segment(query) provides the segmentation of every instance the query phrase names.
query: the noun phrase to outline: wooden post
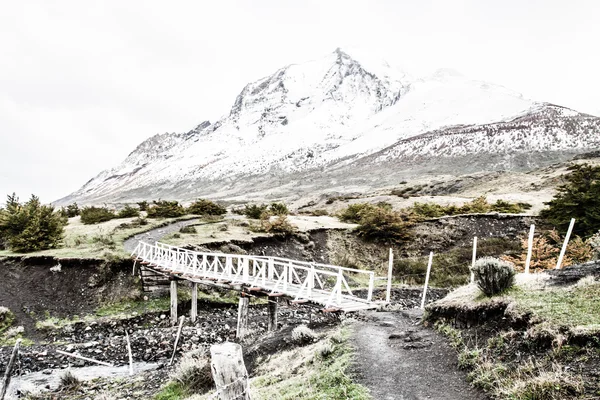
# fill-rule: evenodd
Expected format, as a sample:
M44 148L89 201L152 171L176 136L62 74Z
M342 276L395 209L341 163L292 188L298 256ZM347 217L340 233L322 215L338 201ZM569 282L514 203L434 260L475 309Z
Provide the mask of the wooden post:
M528 249L525 267L524 273L529 274L532 255L533 242L534 238L535 225L533 223L530 227L530 230L528 240Z
M248 380L248 374L243 360L242 347L238 344L229 342L211 346L211 369L217 392L218 399L223 400L251 400Z
M561 266L568 244L574 225L576 219L572 218L562 247L555 269L557 269L561 268Z
M236 337L240 339L244 337L247 333L248 317L249 302L249 298L242 295L239 300L238 316Z
M192 282L191 293L191 323L195 323L197 319L197 305L198 285L196 282Z
M472 261L470 279L470 283L474 283L474 274L473 269L476 261L477 247L477 237L475 236L473 240L473 246Z
M78 355L79 354L70 353L59 350L56 350L57 353L70 357L71 357L83 360L110 367L111 367L115 366L111 364L106 362L101 361L86 357Z
M430 252L430 254L427 268L426 277L422 299L421 305L421 309L424 309L426 298L428 286L430 275L432 263L433 256L433 252Z
M176 352L181 333L185 317L183 316L181 316L180 321L174 345L172 356L169 362L169 365L172 365Z
M129 361L129 375L132 376L133 374L133 365L132 352L130 340L127 330L125 328L127 346Z
M8 364L6 368L1 391L0 392L0 400L4 400L6 394L10 383L12 369L16 361L18 355L20 343L21 343L21 339L17 339L10 358Z
M391 247L389 250L388 272L387 280L386 301L388 303L390 303L391 297L392 275L393 269L393 252Z
M269 298L268 305L268 331L273 331L277 330L278 316L278 298L276 297L272 297L274 298Z
M170 304L171 320L171 324L174 326L177 322L177 308L178 304L177 295L177 282L175 279L171 279L170 284Z

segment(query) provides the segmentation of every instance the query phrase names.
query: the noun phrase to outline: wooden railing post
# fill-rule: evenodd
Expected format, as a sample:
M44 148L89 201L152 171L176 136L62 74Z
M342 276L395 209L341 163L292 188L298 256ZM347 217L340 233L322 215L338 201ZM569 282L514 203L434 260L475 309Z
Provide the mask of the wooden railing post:
M269 258L268 261L268 278L269 280L273 280L274 272L274 262L273 258Z

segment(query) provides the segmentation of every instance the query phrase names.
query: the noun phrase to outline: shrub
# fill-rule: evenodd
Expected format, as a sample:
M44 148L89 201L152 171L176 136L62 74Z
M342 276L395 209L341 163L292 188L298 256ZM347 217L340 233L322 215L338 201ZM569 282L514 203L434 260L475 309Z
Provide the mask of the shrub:
M556 230L552 230L539 237L534 237L532 248L532 256L530 264L530 272L537 272L550 269L555 269L564 239ZM586 262L593 258L594 251L590 241L584 242L581 238L577 236L569 242L563 261L563 265L569 265ZM504 256L503 259L516 265L518 271L523 271L526 263L526 259L528 248L528 237L521 238L521 251L519 255L515 256Z
M154 201L152 206L147 209L147 216L150 218L172 218L179 217L185 215L185 211L184 207L180 205L178 201L170 201L161 200L157 201Z
M129 205L127 205L117 213L117 218L124 218L139 217L140 214L139 209L137 209Z
M227 212L226 208L209 200L205 199L198 199L188 207L188 213L195 215L209 215L214 216L223 215Z
M273 220L267 219L263 220L262 225L263 230L268 233L283 235L291 235L297 231L297 227L289 222L286 216L276 216Z
M293 329L291 335L292 341L298 344L302 345L314 342L317 338L316 333L305 325L300 325Z
M77 216L80 214L80 210L77 204L78 203L72 203L65 208L61 208L60 213L64 216L68 218L72 218Z
M321 345L317 350L317 354L320 358L325 359L329 358L334 352L335 349L333 344L331 341L327 341Z
M33 196L28 202L21 204L16 194L8 196L5 210L0 210L0 242L7 244L13 251L24 252L42 250L57 247L62 238L67 221L65 217L61 216L59 212L55 212L53 207L40 204L39 197Z
M205 393L213 387L213 380L209 358L204 350L196 350L184 354L178 365L172 373L172 379L180 383L188 393Z
M315 216L326 216L330 214L326 211L328 210L321 209L317 209L309 212L310 215Z
M421 203L415 202L413 206L411 211L419 216L426 218L437 218L446 215L450 215L448 208L435 203Z
M374 210L376 207L370 204L366 203L357 203L350 205L339 213L338 216L339 219L344 222L356 223L360 223L363 214L370 211Z
M179 232L185 234L193 234L197 233L197 231L195 227L190 225L186 226L184 226L180 228Z
M577 220L573 232L585 239L595 234L600 228L600 183L600 166L594 167L588 164L583 164L574 166L567 168L570 172L562 178L567 182L558 187L556 196L549 202L545 203L548 207L540 212L540 216L553 225L562 231L566 231L572 217Z
M356 229L357 234L365 239L387 243L400 243L411 238L411 234L409 229L413 224L413 222L399 213L385 208L376 207L368 211L363 211L360 213L361 217L359 225Z
M0 334L9 329L12 325L15 319L15 317L13 313L7 308L2 306L0 306Z
M244 209L242 210L242 214L251 219L261 219L263 215L267 211L268 207L268 206L263 204L261 205L256 205L252 204L254 205L245 205Z
M272 215L277 216L288 215L289 213L288 207L284 203L280 203L274 202L269 207L269 214Z
M108 221L113 219L117 217L112 211L105 207L96 207L92 206L90 207L84 207L81 211L81 222L87 225L91 224L95 224Z
M139 201L141 202L137 202L137 204L139 208L140 211L147 211L148 207L148 202L146 201Z
M515 273L513 265L509 262L490 257L485 257L476 261L472 269L475 277L475 281L482 292L489 297L505 291L513 286Z

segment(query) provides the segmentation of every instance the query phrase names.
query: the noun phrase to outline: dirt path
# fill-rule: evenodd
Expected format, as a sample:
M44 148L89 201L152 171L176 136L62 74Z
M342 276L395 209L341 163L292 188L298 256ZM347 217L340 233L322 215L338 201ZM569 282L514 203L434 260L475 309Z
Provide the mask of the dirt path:
M379 400L484 400L486 396L471 388L466 380L466 374L458 369L456 353L439 334L432 330L415 324L418 320L415 313L403 312L370 312L368 316L369 322L356 322L352 342L356 349L356 363L353 369L357 381L369 388L374 399Z
M139 241L144 241L148 243L153 243L159 240L165 236L171 233L179 231L182 227L192 225L196 225L200 224L200 219L189 219L191 220L178 221L166 226L154 229L135 235L128 239L124 243L124 247L125 251L129 253L133 251L137 245Z

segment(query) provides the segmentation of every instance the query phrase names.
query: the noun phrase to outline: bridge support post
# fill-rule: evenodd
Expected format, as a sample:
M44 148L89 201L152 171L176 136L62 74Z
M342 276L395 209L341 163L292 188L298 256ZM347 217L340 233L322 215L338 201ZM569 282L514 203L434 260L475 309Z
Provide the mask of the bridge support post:
M278 297L272 297L274 298L269 298L268 305L268 331L273 331L277 330L278 316Z
M197 302L198 288L198 284L195 282L192 283L191 292L191 314L190 316L192 323L195 323L197 319Z
M170 285L170 306L171 320L171 324L174 326L177 322L177 307L178 303L177 294L177 282L175 279L171 278Z
M240 339L244 337L247 332L248 318L249 302L249 298L242 295L239 300L238 315L237 328L236 337Z

